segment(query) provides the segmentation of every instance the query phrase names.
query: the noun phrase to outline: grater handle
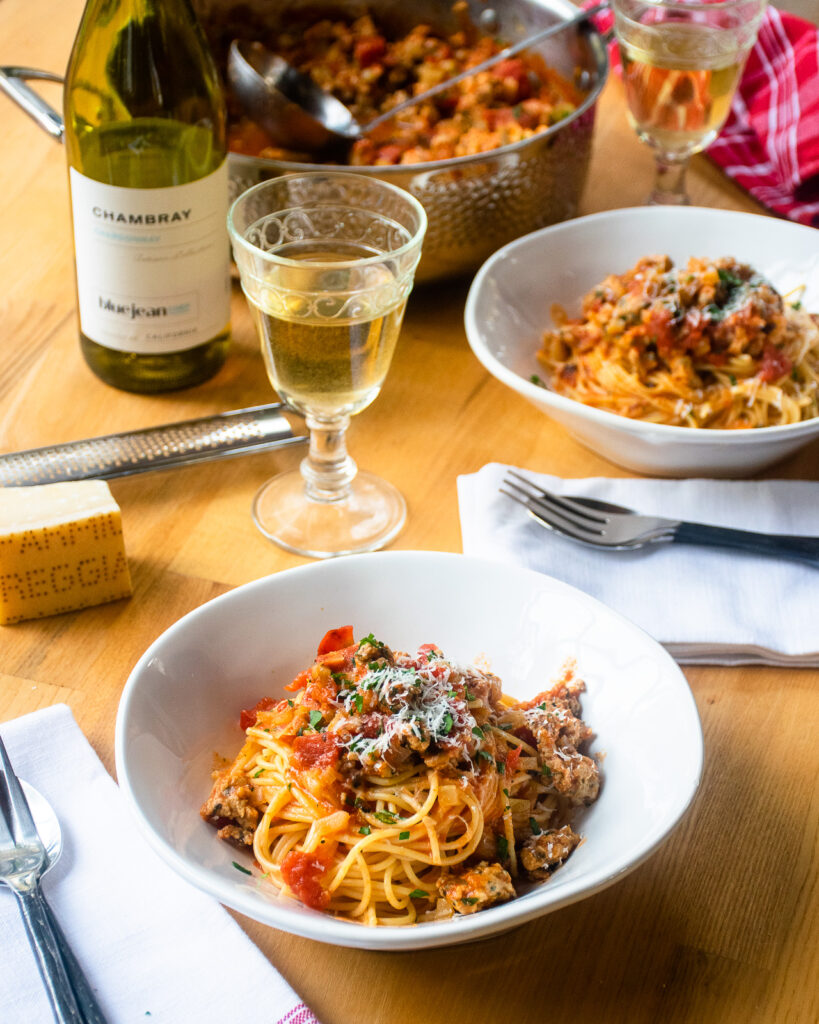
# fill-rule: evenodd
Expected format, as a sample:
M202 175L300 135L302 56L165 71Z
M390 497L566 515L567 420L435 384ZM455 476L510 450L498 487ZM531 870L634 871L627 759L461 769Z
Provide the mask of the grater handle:
M108 479L188 465L303 443L309 439L305 436L294 436L290 424L282 413L286 407L279 402L155 427L0 455L0 486L21 486L90 479Z

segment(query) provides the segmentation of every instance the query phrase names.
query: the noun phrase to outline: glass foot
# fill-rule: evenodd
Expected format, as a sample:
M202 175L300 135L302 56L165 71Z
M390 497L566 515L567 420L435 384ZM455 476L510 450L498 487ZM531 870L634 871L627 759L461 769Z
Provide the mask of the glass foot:
M344 498L331 501L310 500L305 493L305 480L300 471L295 470L275 477L262 486L255 496L252 507L253 520L263 534L287 550L310 557L321 558L376 550L386 545L398 535L406 520L406 504L402 495L392 484L366 472L358 472Z

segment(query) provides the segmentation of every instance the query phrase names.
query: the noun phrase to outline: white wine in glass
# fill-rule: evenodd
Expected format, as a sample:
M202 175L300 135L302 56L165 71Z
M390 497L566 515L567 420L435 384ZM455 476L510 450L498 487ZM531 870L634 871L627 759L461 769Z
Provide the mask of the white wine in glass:
M345 433L350 417L366 408L378 395L390 365L421 250L427 220L421 205L405 191L372 178L350 173L318 172L287 176L262 183L240 196L230 210L229 226L241 282L255 320L268 377L282 400L306 417L311 447L298 472L284 473L265 484L254 499L253 519L265 535L296 553L319 557L377 549L394 539L406 518L406 506L400 493L387 481L359 471L346 450Z
M766 0L612 0L629 117L640 139L655 149L656 181L648 203L663 204L684 204L689 202L685 188L685 176L690 157L713 142L725 122L748 54L754 42Z

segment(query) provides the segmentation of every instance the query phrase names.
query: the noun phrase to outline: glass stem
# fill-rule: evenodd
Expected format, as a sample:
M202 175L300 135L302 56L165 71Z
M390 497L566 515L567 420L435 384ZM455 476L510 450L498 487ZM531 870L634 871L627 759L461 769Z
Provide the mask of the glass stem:
M307 415L305 421L310 433L309 450L300 467L305 483L305 492L309 500L325 503L344 500L347 496L357 472L356 464L346 451L346 431L351 418L347 416L326 420Z
M648 200L649 205L686 205L690 203L685 186L685 180L690 158L689 154L678 159L662 155L655 155L655 166L656 170L654 188Z

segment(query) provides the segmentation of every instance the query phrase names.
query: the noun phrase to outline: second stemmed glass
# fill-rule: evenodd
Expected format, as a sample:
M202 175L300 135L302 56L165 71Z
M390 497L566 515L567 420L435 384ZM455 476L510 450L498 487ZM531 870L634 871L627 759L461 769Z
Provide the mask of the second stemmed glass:
M655 151L656 177L649 204L688 204L685 175L691 156L713 142L726 120L745 62L754 43L767 0L612 0L615 22L614 26L621 57L629 118L641 140L649 144Z
M351 416L365 409L379 393L390 364L419 258L427 221L423 207L407 192L374 178L352 173L315 172L287 175L261 183L242 194L231 207L228 225L241 283L257 326L268 376L281 399L306 417L311 447L299 470L281 474L264 485L254 499L253 516L262 533L289 550L315 558L379 549L395 537L406 519L406 505L400 493L385 480L359 471L346 449L345 434Z

